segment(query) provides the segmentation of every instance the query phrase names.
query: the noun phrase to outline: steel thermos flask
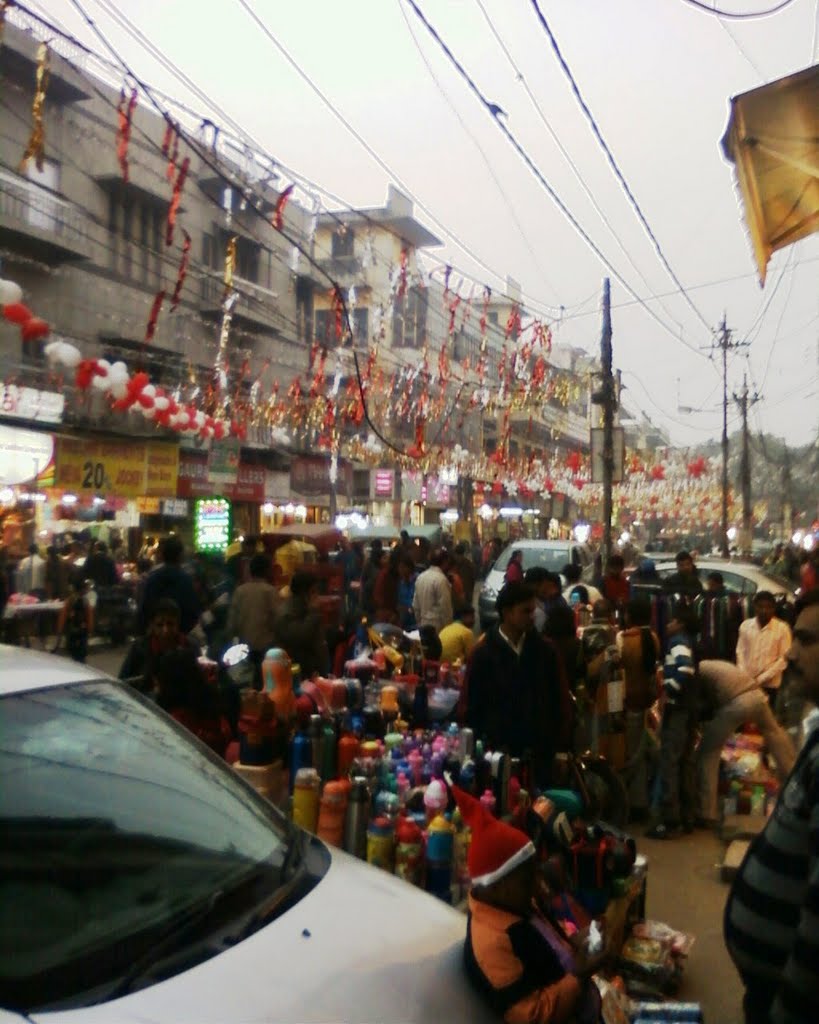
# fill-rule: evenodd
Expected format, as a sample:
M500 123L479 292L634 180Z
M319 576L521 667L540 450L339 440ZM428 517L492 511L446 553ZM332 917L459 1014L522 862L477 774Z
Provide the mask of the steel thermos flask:
M357 775L353 780L348 802L344 833L344 848L346 852L362 859L366 859L367 849L367 832L369 817L369 806L370 798L366 778Z

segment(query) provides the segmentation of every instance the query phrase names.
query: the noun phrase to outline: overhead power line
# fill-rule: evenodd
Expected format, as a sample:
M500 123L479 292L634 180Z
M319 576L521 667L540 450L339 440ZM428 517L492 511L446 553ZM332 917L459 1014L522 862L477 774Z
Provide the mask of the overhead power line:
M442 232L463 252L479 266L498 280L504 281L505 277L490 267L465 243L439 220L424 203L416 197L405 183L337 108L329 98L303 69L246 0L236 0L263 33L300 77L386 174L390 176ZM558 308L551 304L552 309Z
M415 47L430 77L460 125L479 153L493 182L502 198L517 229L533 260L541 278L551 289L555 291L548 278L535 249L527 235L515 210L514 206L481 143L469 127L440 81L422 48L409 19L404 7L399 5L399 9Z
M548 119L523 73L492 20L482 0L475 0L483 16L489 29L514 72L516 80L521 84L534 110L580 185L584 193L626 259L643 282L647 290L651 293L652 287L634 260L626 245L623 243L582 174L579 168ZM660 302L661 307L669 318L682 330L682 326L676 320L664 304Z
M474 80L418 6L414 0L406 0L418 18L436 41L452 64L501 131L561 212L603 265L664 330L689 350L702 358L707 358L701 351L672 330L641 298L619 271L615 268L550 184L532 158L503 121L504 113L498 106L487 99Z
M657 238L624 176L592 113L579 88L578 84L561 51L557 40L539 5L538 0L530 0L541 27L548 37L555 55L571 87L573 93L586 118L597 141L602 149L613 172L621 186L641 225L651 241L663 266L696 316L710 333L711 328L707 321L688 294L669 262Z
M682 0L686 3L706 13L732 20L753 20L767 17L777 13L790 6L795 0L782 0L774 6L765 10L755 11L735 12L723 10L710 5L700 0Z

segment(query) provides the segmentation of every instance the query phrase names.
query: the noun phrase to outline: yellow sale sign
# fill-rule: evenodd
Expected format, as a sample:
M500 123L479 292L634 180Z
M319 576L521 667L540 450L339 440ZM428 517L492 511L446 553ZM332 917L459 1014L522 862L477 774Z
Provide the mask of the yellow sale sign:
M61 437L57 439L55 486L76 493L91 493L129 498L144 497L176 497L178 471L178 448L174 445L151 441L109 440L89 438L85 439Z

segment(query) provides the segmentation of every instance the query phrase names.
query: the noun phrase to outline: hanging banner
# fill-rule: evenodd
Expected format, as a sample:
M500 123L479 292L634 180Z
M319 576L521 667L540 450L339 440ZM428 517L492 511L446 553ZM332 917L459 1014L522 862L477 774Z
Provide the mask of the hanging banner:
M241 450L241 443L239 438L226 438L210 451L208 467L208 474L211 481L220 486L236 483L239 469Z
M290 474L291 491L306 497L329 495L331 489L329 456L300 456L292 460ZM336 482L336 493L340 495L349 495L352 490L352 464L344 460L338 459L338 474Z
M158 442L118 441L89 438L72 438L57 438L55 487L78 493L107 494L130 498L145 497L176 497L179 463L179 451L176 445Z

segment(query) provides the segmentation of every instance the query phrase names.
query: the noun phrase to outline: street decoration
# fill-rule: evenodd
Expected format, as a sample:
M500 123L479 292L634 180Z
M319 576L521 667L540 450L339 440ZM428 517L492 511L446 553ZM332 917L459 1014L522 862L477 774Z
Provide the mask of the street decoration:
M50 53L48 45L44 42L38 46L35 79L35 91L32 103L32 127L30 136L19 165L19 173L24 174L32 157L38 171L42 172L44 167L45 151L45 137L44 108L50 70Z

